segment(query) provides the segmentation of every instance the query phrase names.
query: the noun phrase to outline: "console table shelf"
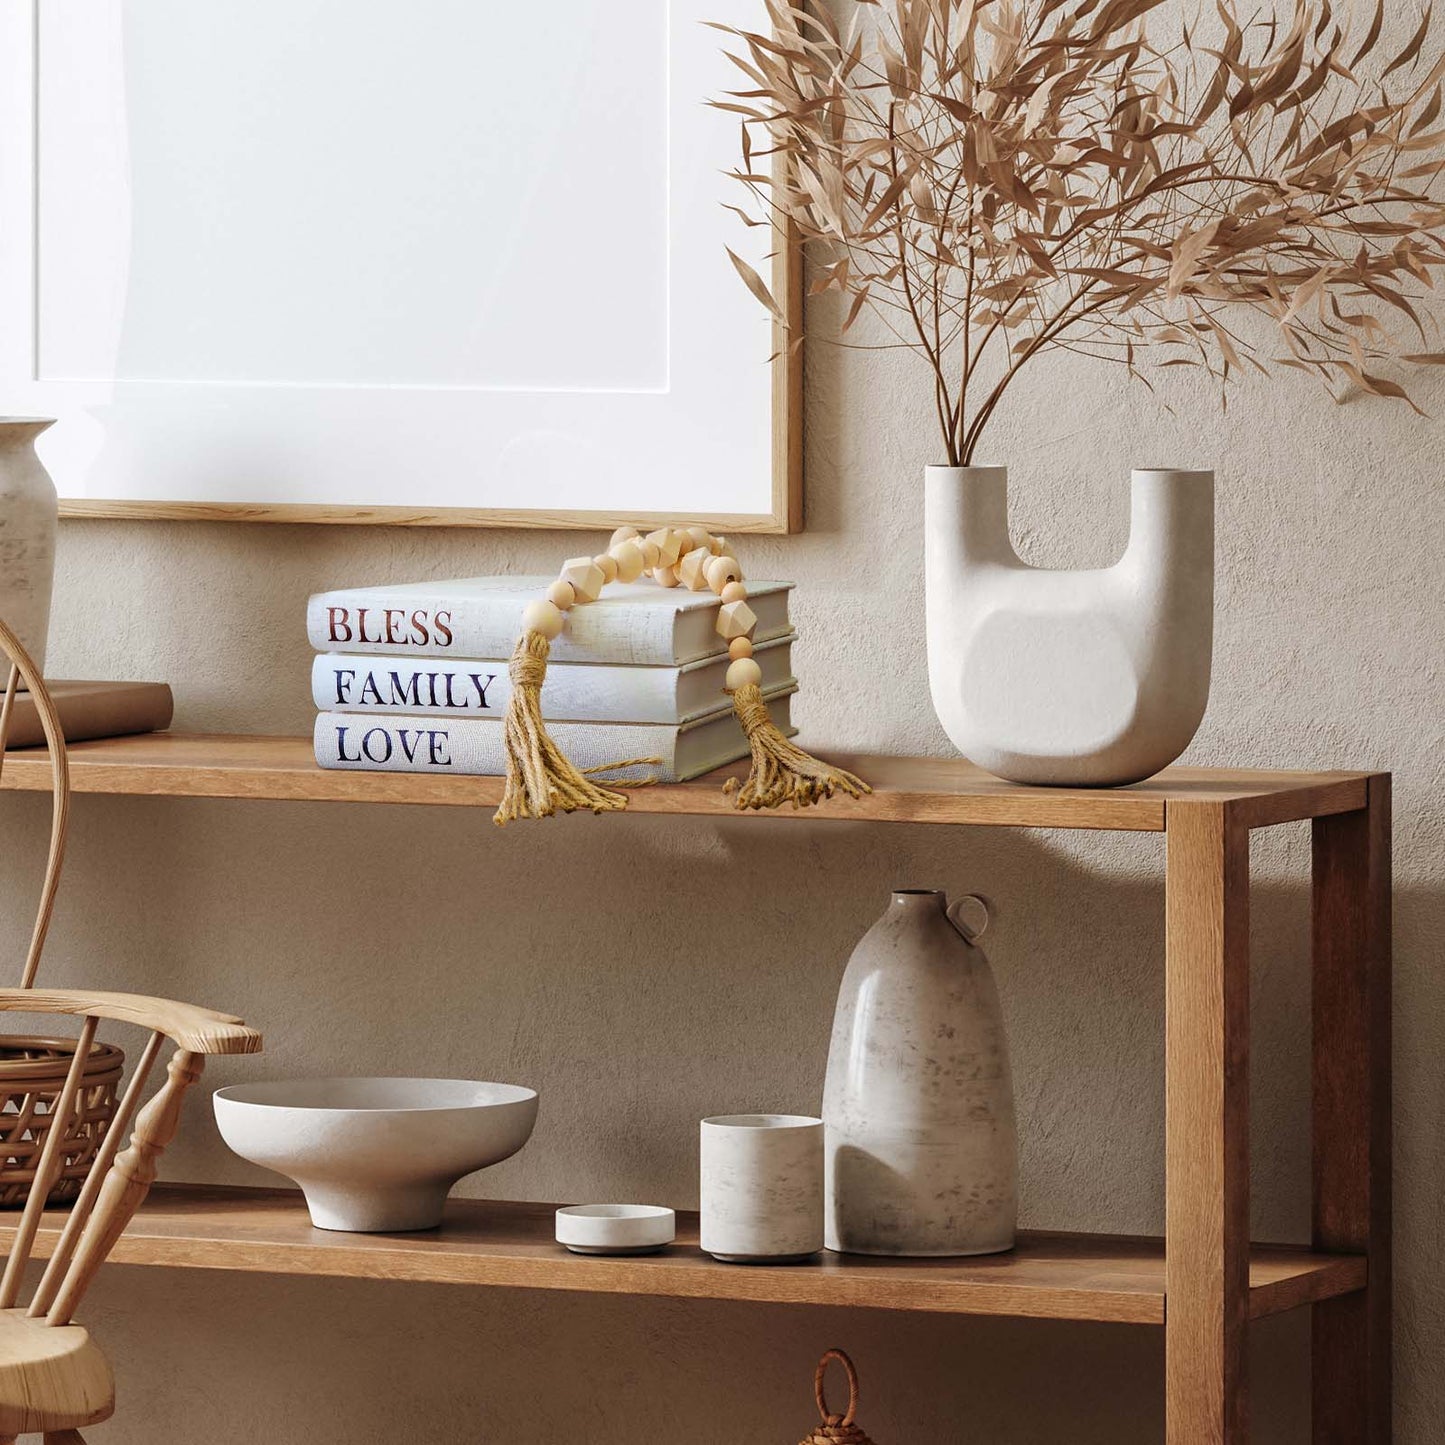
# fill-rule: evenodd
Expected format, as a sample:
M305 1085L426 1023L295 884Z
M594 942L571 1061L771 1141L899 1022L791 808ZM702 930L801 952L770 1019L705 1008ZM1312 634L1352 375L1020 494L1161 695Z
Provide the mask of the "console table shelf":
M837 797L813 809L741 814L721 791L724 778L742 774L741 764L688 783L633 789L629 813L1023 826L1162 832L1170 803L1225 803L1250 827L1362 809L1369 774L1171 768L1146 783L1120 789L1038 789L1007 783L962 760L829 754L873 784L875 792L859 800ZM310 738L162 733L71 744L72 789L77 793L497 807L501 797L502 779L447 775L325 770L315 765ZM0 787L49 790L49 759L43 747L6 753Z
M698 1253L687 1220L682 1245L655 1259L573 1259L553 1244L547 1206L455 1203L441 1232L408 1236L346 1236L315 1232L292 1194L176 1187L158 1190L113 1253L130 1263L732 1300L1163 1324L1168 1445L1243 1445L1248 1436L1246 1348L1250 1320L1303 1305L1312 1309L1312 1438L1316 1445L1385 1445L1391 1438L1391 806L1388 774L1171 768L1145 783L1121 789L1042 789L1006 784L960 760L839 757L876 789L862 800L835 798L811 810L739 814L720 788L728 770L695 782L634 790L629 813L743 818L759 826L780 818L1135 831L1162 834L1165 844L1165 1240L1026 1234L1013 1254L975 1261L884 1261L832 1256L806 1267L763 1269L716 1264ZM1249 854L1252 829L1311 819L1312 841L1312 1018L1312 1244L1308 1250L1249 1243ZM75 744L69 751L75 793L462 806L492 810L500 799L500 779L320 770L306 738L162 734ZM44 751L6 753L0 787L49 789ZM593 821L615 839L626 816Z
M1081 1234L1025 1233L1013 1253L965 1261L892 1260L826 1255L811 1264L753 1269L720 1263L699 1252L696 1215L679 1214L677 1242L659 1255L634 1258L587 1258L571 1255L553 1240L553 1205L452 1199L440 1230L401 1234L358 1235L315 1230L295 1191L157 1185L111 1255L113 1262L140 1265L720 1300L1162 1325L1165 1320L1164 1248L1161 1240ZM1328 1255L1288 1246L1253 1246L1250 1267L1249 1314L1256 1319L1359 1290L1365 1283L1366 1263L1359 1255ZM47 1213L35 1254L48 1257L66 1215Z

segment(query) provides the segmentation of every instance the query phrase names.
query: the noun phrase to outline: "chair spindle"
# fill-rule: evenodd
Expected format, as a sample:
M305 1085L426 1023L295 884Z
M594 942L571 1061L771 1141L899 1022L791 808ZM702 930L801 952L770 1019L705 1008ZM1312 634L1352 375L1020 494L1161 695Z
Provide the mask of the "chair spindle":
M75 1202L27 1312L30 1317L41 1317L50 1309L78 1243L90 1218L101 1188L134 1116L165 1037L156 1030L151 1033L79 1195Z
M0 1286L0 1309L14 1308L49 1193L60 1170L62 1150L67 1134L67 1123L75 1104L81 1078L88 1062L98 1022L96 1015L87 1015L61 1093L49 1115L49 1127L36 1171Z
M9 729L19 684L20 674L18 664L11 663L3 703L0 703L0 771L3 771L4 752L8 742Z
M142 1203L158 1171L158 1158L177 1132L186 1091L201 1076L204 1060L201 1055L179 1047L169 1061L166 1082L140 1113L128 1148L116 1159L101 1187L93 1220L83 1234L54 1304L45 1318L50 1325L69 1324L90 1281Z

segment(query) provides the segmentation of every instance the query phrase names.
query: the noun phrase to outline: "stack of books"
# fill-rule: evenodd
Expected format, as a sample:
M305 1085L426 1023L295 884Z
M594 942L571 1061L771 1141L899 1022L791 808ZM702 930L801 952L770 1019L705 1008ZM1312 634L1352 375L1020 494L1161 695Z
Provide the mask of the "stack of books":
M316 760L324 768L494 775L504 774L503 720L511 693L507 664L520 632L523 609L544 594L552 578L510 576L339 590L310 598L307 630L314 649L313 698L319 710L314 736ZM559 746L581 769L626 759L655 758L661 762L625 770L617 778L684 781L747 755L748 745L723 689L729 656L716 628L719 597L645 581L608 587L596 601L571 610L564 633L553 642L541 699L544 720ZM793 584L748 581L748 604L757 617L754 654L774 722L790 735L789 697L798 687L792 671L788 594Z

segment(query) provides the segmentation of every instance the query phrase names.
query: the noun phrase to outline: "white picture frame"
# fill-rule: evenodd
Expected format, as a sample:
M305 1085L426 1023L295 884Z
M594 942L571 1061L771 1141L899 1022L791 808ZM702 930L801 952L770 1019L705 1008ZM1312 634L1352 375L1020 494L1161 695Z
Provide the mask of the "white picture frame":
M801 527L801 355L733 272L725 246L768 275L791 324L799 316L801 263L768 227L744 228L734 214L737 119L704 103L737 83L708 20L765 25L762 0L555 0L547 7L492 7L437 0L0 0L0 215L23 219L0 227L0 412L57 416L41 447L68 516L571 528L686 519L737 532L788 532Z

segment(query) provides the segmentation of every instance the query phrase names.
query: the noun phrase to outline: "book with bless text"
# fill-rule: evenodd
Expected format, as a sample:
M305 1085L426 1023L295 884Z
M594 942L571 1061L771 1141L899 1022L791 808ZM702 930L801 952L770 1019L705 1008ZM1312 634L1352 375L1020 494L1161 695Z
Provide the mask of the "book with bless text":
M308 637L316 651L471 658L507 658L519 636L523 609L543 595L554 578L502 576L330 591L312 596L308 605ZM608 587L596 601L570 610L564 631L551 645L551 660L674 667L717 653L716 618L720 600L712 591L693 592L684 587L666 588L650 580ZM787 633L787 595L792 583L748 581L748 605L757 616L755 643Z

